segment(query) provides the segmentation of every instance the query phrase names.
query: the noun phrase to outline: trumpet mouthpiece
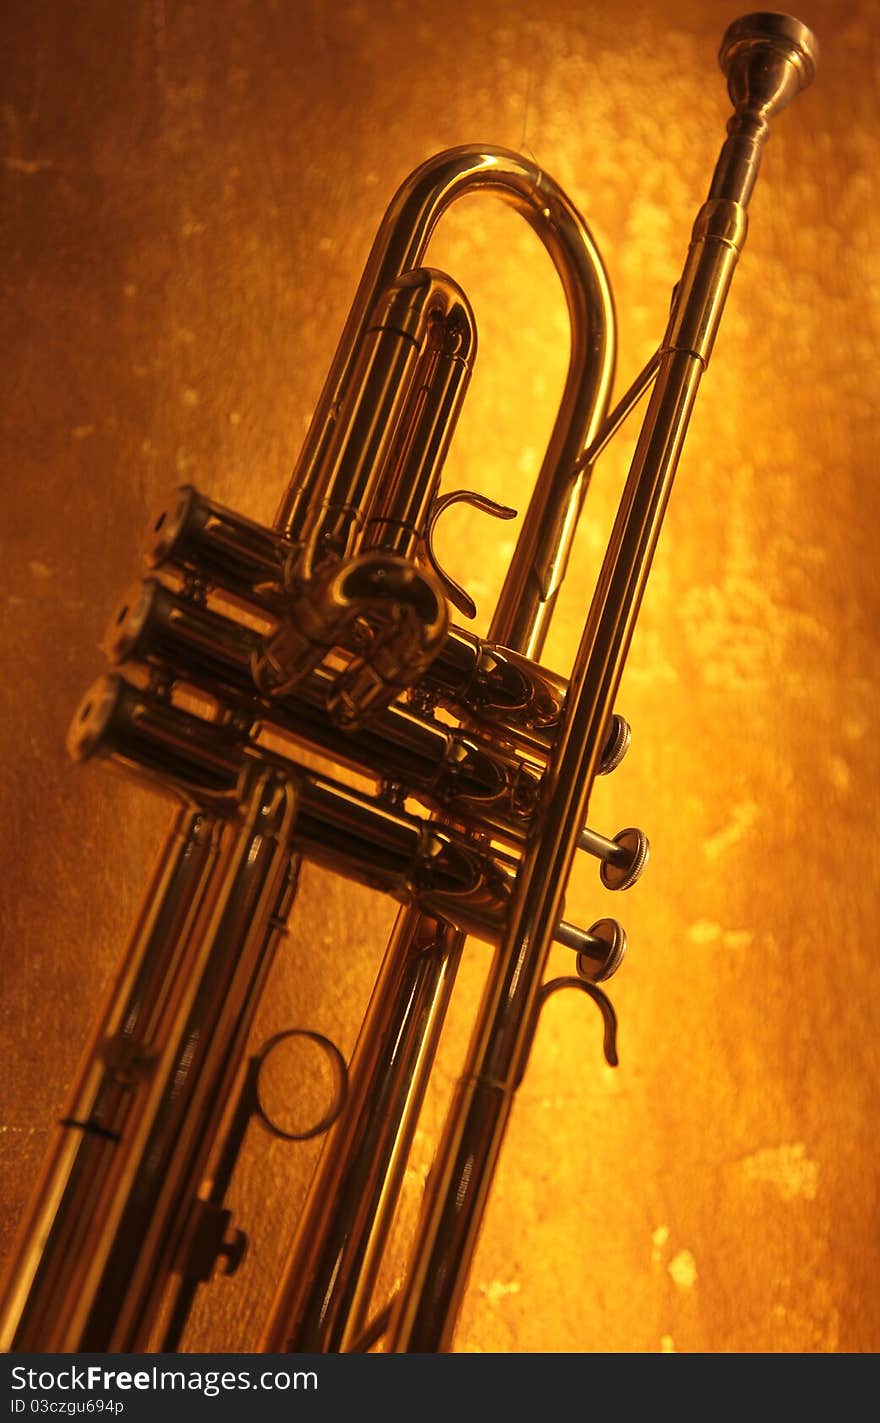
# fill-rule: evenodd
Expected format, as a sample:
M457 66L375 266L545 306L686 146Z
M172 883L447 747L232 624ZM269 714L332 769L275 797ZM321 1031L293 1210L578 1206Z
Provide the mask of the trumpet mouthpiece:
M768 120L787 106L798 93L812 82L818 65L819 47L815 36L807 26L793 17L781 13L759 12L741 17L730 25L724 35L719 54L719 64L727 79L729 95L738 112L747 111L759 114Z

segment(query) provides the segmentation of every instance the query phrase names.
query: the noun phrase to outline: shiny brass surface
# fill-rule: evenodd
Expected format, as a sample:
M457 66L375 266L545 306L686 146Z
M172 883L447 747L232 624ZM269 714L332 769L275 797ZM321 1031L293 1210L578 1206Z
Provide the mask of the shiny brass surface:
M774 31L758 17L730 56L723 43L722 60L735 107L708 199L698 213L682 278L676 288L654 386L580 642L539 809L539 827L530 840L517 875L506 930L487 984L471 1046L439 1149L410 1267L391 1326L389 1347L420 1352L450 1347L469 1267L512 1106L532 1043L534 1013L543 988L550 949L586 814L606 732L701 377L707 366L732 276L746 232L746 208L754 183L769 119L796 90L770 81L795 69L801 55L803 27L781 47ZM745 67L754 79L738 88L730 76Z
M551 257L563 287L571 324L570 359L556 419L490 631L490 640L538 657L567 561L577 515L586 492L587 471L571 472L580 453L591 443L601 423L609 397L615 356L612 298L601 258L579 212L549 175L523 156L500 148L459 147L430 158L402 184L378 232L336 354L276 522L291 538L304 542L306 563L323 540L344 550L356 520L353 512L369 501L371 486L338 460L338 447L346 446L360 409L362 339L371 333L377 302L402 274L419 267L426 246L443 213L454 202L471 193L490 193L515 209L532 226ZM338 510L348 511L344 533L340 534L334 521ZM379 481L382 459L368 479Z
M854 220L851 238L831 265L824 259L837 240L824 214L857 206L877 133L852 74L869 50L860 11L842 40L848 60L845 90L832 44L823 57L823 84L803 102L812 104L809 139L785 122L771 156L787 175L759 189L749 288L736 287L711 379L720 403L695 423L620 702L637 726L622 780L602 791L601 823L626 823L636 805L652 836L658 872L639 889L628 926L644 957L631 952L617 1003L625 1016L624 1069L635 1073L634 1092L600 1067L583 1071L582 1009L548 1008L514 1116L455 1347L876 1348L871 1165L858 1125L868 1120L874 1081L869 1009L876 970L856 939L834 959L849 992L829 981L830 967L813 953L840 895L870 940L869 909L845 852L853 816L869 815L877 760L867 731L874 567L858 553L866 547L864 503L875 496L843 468L870 448L866 410L852 376L841 382L819 322L830 292L843 295L870 256ZM10 647L20 674L11 721L20 737L23 706L30 722L20 759L6 766L10 866L6 920L16 954L9 1133L22 1147L7 1158L16 1183L9 1195L11 1217L36 1163L42 1123L63 1101L97 977L110 974L163 812L97 772L73 785L58 744L88 660L119 585L131 576L130 546L177 463L180 478L196 477L192 462L215 463L231 448L217 480L197 474L218 500L266 520L272 499L253 487L250 470L283 468L288 441L277 430L278 402L305 406L316 394L307 371L276 370L251 331L254 300L270 326L286 251L268 219L246 216L288 159L281 126L265 114L290 115L289 74L274 79L263 22L245 5L235 27L197 44L201 20L154 10L149 40L132 28L121 62L132 67L106 100L117 115L141 112L154 161L193 185L169 185L155 208L115 164L127 131L82 114L78 133L105 134L90 150L87 170L152 213L155 226L114 238L112 197L104 200L104 226L81 228L83 250L104 250L93 281L84 283L57 249L23 245L15 261L35 273L39 305L52 293L61 269L71 284L67 298L137 365L151 336L168 359L139 376L99 351L82 350L75 387L42 375L47 432L38 470L24 486L13 480ZM607 95L637 103L645 69L626 68L640 44L669 79L664 142L678 102L683 134L691 134L695 93L680 77L698 61L717 14L690 15L671 57L636 26L634 51L598 16L551 5L541 20L486 5L478 32L462 13L472 57L455 61L464 122L451 123L440 141L494 128L492 87L465 84L470 65L501 55L506 84L540 60L541 84L526 108L550 116L570 113L576 162L540 154L570 184L594 139L574 126L586 88L595 87L597 137L617 126ZM294 931L296 946L321 945L319 972L288 960L273 971L274 1001L260 1011L264 1029L294 999L293 1016L330 1028L345 1042L375 975L375 953L352 925L389 913L367 895L307 871ZM253 1343L261 1314L261 1276L251 1262L271 1260L272 1238L294 1214L288 1155L270 1145L242 1168L234 1189L247 1225L276 1181L278 1210L233 1282L203 1297L185 1343ZM612 215L629 202L656 215L700 184L696 157L660 151L655 134L639 132L667 182L655 201L647 159L625 147L619 168L596 149ZM13 146L6 170L25 232L48 205L74 215L86 198L62 183L73 156L43 168L39 141L69 132L50 114ZM323 11L309 12L304 48L316 74L344 55L367 82L396 43L389 20L334 6L331 46ZM664 290L676 279L675 242L655 220L629 259L614 238L608 265L624 272L623 314L634 298L644 302L646 268L657 272L653 309L625 316L629 337L663 324ZM320 176L297 187L305 252L308 215L324 211L322 183L350 199L345 226L376 221L376 194L349 175L383 172L388 127L358 134L357 168L324 138L349 179ZM512 396L501 397L503 360L487 368L498 449L474 435L490 492L522 507L531 481L510 484L519 441L521 364ZM560 597L545 662L565 668L579 623L599 534L591 525ZM482 531L463 538L458 577L497 587L510 549L492 552ZM212 105L229 106L242 120L234 141L238 157L249 155L250 133L268 144L269 165L234 177ZM258 113L229 67L214 72L198 56L209 53L268 78L272 107ZM284 296L285 326L302 329L315 368L327 361L317 319L293 322L311 279ZM24 367L44 374L64 360L62 338L23 334ZM814 183L824 134L842 139L842 159L823 179L838 202L818 206ZM63 48L61 36L20 24L25 45L50 69ZM809 346L809 392L779 375L770 390L755 370L792 369L793 351ZM839 816L850 829L805 846L797 826L821 807L831 823ZM567 892L587 923L596 900L595 874L576 867ZM407 1185L416 1190L440 1104L429 1097ZM137 69L137 55L157 55L161 122L143 118L150 70ZM467 1006L450 1023L441 1077L455 1073L466 1030ZM400 136L414 163L436 142L437 118ZM435 17L415 6L421 41L441 59L446 45ZM227 251L251 280L238 306L216 300L230 288ZM164 265L162 241L175 240L192 275L191 287ZM856 99L860 123L835 129L834 94ZM459 992L474 997L488 960L462 963ZM770 787L784 805L767 875ZM707 332L678 323L677 343L704 355ZM55 1004L45 1000L46 941L60 973ZM453 249L495 219L474 218L448 236ZM341 278L329 276L322 301L345 309ZM245 221L235 235L218 216L228 202ZM852 351L851 374L870 358L867 338ZM394 1288L395 1263L380 1271L380 1294ZM604 49L604 83L586 40ZM133 469L131 484L109 482L119 466ZM89 905L71 936L71 904ZM125 303L138 302L138 326L126 325ZM81 419L72 392L96 401ZM90 500L89 490L110 489L109 503ZM66 658L44 656L63 637ZM359 257L345 254L350 286ZM507 141L520 144L520 113ZM486 277L488 288L503 284L499 271Z

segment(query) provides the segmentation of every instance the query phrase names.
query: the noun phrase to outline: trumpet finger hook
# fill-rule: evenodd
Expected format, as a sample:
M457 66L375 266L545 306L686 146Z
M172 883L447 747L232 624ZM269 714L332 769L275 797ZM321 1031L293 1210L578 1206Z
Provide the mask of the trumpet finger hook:
M516 517L517 511L511 507L499 503L473 491L459 490L442 495L434 501L429 514L425 537L425 551L429 564L442 583L449 601L467 618L473 619L478 611L471 596L439 565L433 542L435 528L439 518L446 509L457 503L466 503L477 509L494 517L506 520Z
M561 976L544 983L538 993L532 1020L523 1055L522 1064L516 1082L517 1088L522 1082L534 1041L540 1013L550 996L561 989L573 988L584 992L597 1004L603 1020L603 1051L607 1064L615 1068L619 1062L617 1050L617 1020L615 1011L609 998L595 983L573 976Z

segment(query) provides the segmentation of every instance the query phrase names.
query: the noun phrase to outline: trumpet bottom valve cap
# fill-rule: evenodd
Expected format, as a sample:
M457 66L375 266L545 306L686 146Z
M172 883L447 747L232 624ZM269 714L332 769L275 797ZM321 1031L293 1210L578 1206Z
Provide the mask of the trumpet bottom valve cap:
M124 686L123 678L113 675L105 675L94 682L82 699L72 719L66 741L68 753L74 761L80 762L89 758L101 743L108 727L112 723Z

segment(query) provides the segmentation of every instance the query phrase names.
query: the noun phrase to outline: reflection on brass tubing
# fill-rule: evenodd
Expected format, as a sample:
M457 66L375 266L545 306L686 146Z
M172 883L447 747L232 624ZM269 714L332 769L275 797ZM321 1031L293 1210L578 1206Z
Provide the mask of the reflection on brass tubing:
M115 675L100 680L88 695L89 723L78 755L106 758L137 777L145 765L154 776L162 766L162 784L187 800L205 799L216 815L233 816L240 796L248 794L262 767L272 767L297 785L298 809L290 834L292 846L311 859L361 883L385 891L402 903L417 902L426 913L444 917L466 932L494 941L502 930L516 862L495 850L490 854L447 825L410 814L307 770L279 752L248 747L228 729L166 704Z
M521 840L534 812L540 783L539 767L493 747L474 737L396 705L383 709L358 731L342 731L326 716L326 702L333 688L333 676L319 668L283 698L258 698L249 666L261 640L254 631L148 579L112 620L105 647L112 661L147 661L161 669L174 668L177 674L209 692L249 722L257 718L303 740L343 763L401 783L430 804L454 806L459 818Z
M307 581L328 557L339 559L353 551L378 473L389 454L388 448L401 413L407 382L418 355L418 349L411 340L395 332L369 331L362 344L357 375L360 399L349 426L351 439L339 452L329 451L328 458L336 460L336 468L328 483L320 504L313 507L311 523L303 532L304 566L297 565L297 574ZM344 461L349 447L356 453L356 464Z
M360 882L382 890L404 904L415 902L426 912L449 920L467 933L490 939L496 938L505 919L511 874L498 857L480 851L444 825L380 808L330 782L309 777L303 785L302 803L295 832L296 845L307 857Z
M536 165L508 150L456 148L428 160L401 185L380 226L305 442L275 523L293 541L300 539L312 505L323 500L328 450L339 410L349 386L363 334L380 295L405 272L419 268L433 230L448 207L467 192L486 192L513 206L533 228L550 255L562 282L571 321L571 356L562 398L534 495L513 558L490 638L538 657L588 479L570 479L570 467L595 434L606 409L614 367L614 313L610 289L601 258L584 221L560 188Z
M435 500L443 462L456 425L472 369L475 347L474 319L461 292L447 316L434 322L427 347L422 353L407 406L401 419L402 433L374 497L361 548L383 548L407 557L414 556L425 536L430 510Z
M170 1199L167 1181L160 1207L169 1213L163 1238L160 1215L154 1244L155 1258L148 1309L129 1348L162 1347L155 1328L173 1312L180 1297L188 1292L186 1269L193 1269L186 1252L194 1247L189 1227L203 1200L198 1193L237 1072L271 966L295 899L300 860L289 851L287 825L280 823L262 839L253 836L245 844L225 903L216 910L206 935L211 945L197 1000L185 1031L187 1060L191 1044L204 1047L197 1097L181 1103L178 1072L175 1086L174 1153L170 1163L171 1178L179 1180L176 1202ZM206 1274L226 1256L226 1240L217 1240L217 1258L207 1263L202 1250L199 1266Z
M295 577L307 580L326 557L342 558L360 549L378 547L406 555L414 552L439 480L442 458L450 438L470 371L470 356L475 343L473 318L463 293L449 277L428 268L406 273L382 293L360 341L357 357L334 422L326 453L320 500L315 500L299 533L302 552L294 566ZM377 519L411 527L409 538L358 538L366 509ZM448 426L438 436L437 415L443 416Z
M186 484L180 487L152 520L144 545L144 559L151 569L173 567L198 576L271 612L284 597L285 567L292 550L278 534L208 498Z
M577 654L542 809L541 835L530 842L517 877L508 922L484 995L463 1076L445 1128L405 1282L391 1324L387 1347L393 1351L431 1352L448 1348L516 1089L524 1068L549 950L598 763L601 742L619 682L701 376L707 362L746 227L744 211L757 171L759 148L755 146L750 166L730 165L724 149L709 200L700 211L670 317L659 369ZM743 37L730 53L729 36L722 48L722 65L733 64L730 92L738 110L761 115L763 139L770 115L785 105L805 80L799 56L815 44L807 28L789 20L796 34L780 47L777 17L760 15L736 23Z
M256 632L165 587L154 579L147 579L113 618L104 645L112 661L145 660L175 671L215 695L221 690L225 705L285 730L358 769L365 767L423 793L427 803L453 807L463 820L521 841L535 811L540 783L537 766L488 745L476 738L426 719L403 707L387 707L356 733L342 732L326 717L325 706L334 680L319 668L292 693L277 699L258 699L250 670L251 657L261 644ZM213 767L221 755L223 770L214 772L228 791L233 786L241 764L221 733L214 756L209 755L201 723L193 724L163 703L152 706L153 720L164 720L168 728L163 748L141 756L142 767L172 772L173 732L182 737L187 749L199 746ZM549 689L544 707L564 684L519 668L517 654L504 654L504 667L510 674L511 700L537 703L536 688ZM91 709L85 721L75 719L70 744L78 757L105 702L104 694L90 694L83 705ZM502 656L483 647L474 653L491 667L493 694L497 700ZM466 677L472 693L481 674L472 668ZM135 694L123 683L117 695L129 699ZM141 721L150 719L148 704L144 702ZM197 782L207 790L210 783L201 775Z
M437 1042L449 1003L465 936L410 907L399 912L365 1019L365 1029L357 1043L349 1069L349 1097L342 1120L330 1138L315 1173L270 1318L274 1323L260 1344L268 1352L345 1352L365 1325L381 1256L386 1242L418 1116L433 1064Z
M379 803L355 790L309 772L281 753L248 748L227 729L160 701L116 676L107 676L93 688L86 702L94 704L79 754L108 758L129 773L159 775L166 787L186 799L206 801L218 815L234 816L239 797L250 794L252 785L268 765L296 784L299 798L291 845L310 858L366 885L384 890L404 904L416 899L427 912L445 916L470 933L496 938L505 915L511 870L498 854L489 855L453 829Z
M94 1333L83 1333L82 1349L136 1350L149 1347L167 1290L173 1286L172 1270L207 1161L209 1147L217 1132L295 888L296 861L291 858L290 833L296 809L296 793L289 781L272 770L256 776L251 796L228 830L213 892L194 935L193 958L186 984L182 984L164 1051L157 1063L151 1087L153 1115L149 1134L141 1137L143 1149L137 1181L127 1212L122 1214L94 1307Z
M125 669L94 684L68 736L74 759L105 758L184 802L83 1068L13 1261L1 1339L30 1351L137 1350L179 1340L196 1290L219 1258L236 1256L223 1199L247 1116L235 1114L228 1152L218 1138L276 943L294 902L300 854L403 905L357 1045L350 1102L327 1146L265 1334L269 1348L358 1348L381 1327L392 1352L449 1348L502 1143L545 998L562 986L584 987L601 1008L612 1063L614 1010L595 984L619 967L627 940L621 924L605 918L584 930L560 920L577 845L600 857L605 886L625 889L648 858L643 831L622 830L613 842L584 827L594 778L623 757L630 730L612 710L687 428L746 230L746 210L771 118L812 78L818 53L811 32L791 17L756 13L729 26L719 55L735 112L692 237L660 349L609 416L615 342L614 306L601 260L584 222L558 187L531 162L500 149L457 148L426 162L401 186L380 228L290 486L270 530L183 487L152 523L146 559L183 589L148 580L110 629L108 651ZM556 421L486 641L449 625L445 595L468 613L471 599L435 566L430 531L455 494L437 497L440 470L474 357L475 331L466 300L452 280L420 265L435 225L453 200L477 190L506 200L536 229L562 281L571 321L570 363ZM465 933L495 945L476 1024L435 1160L402 1287L384 1310L370 1300ZM568 683L537 664L596 453L654 378L650 399ZM300 742L382 781L374 796L302 767L294 747ZM544 979L552 940L577 952L579 978ZM449 727L434 714L440 705L463 724ZM476 497L478 507L507 516L511 511ZM411 798L424 800L431 814L411 814Z
M121 1096L112 1078L128 1093L116 1146L70 1128L60 1140L57 1167L45 1191L55 1224L37 1278L23 1284L21 1306L9 1344L16 1349L126 1351L147 1347L166 1290L177 1240L195 1196L211 1136L204 1128L222 1113L241 1045L246 1037L280 929L293 897L288 833L294 810L290 792L272 771L261 776L248 805L227 833L219 858L188 900L185 930L174 944L182 951L176 973L169 973L153 1032L141 1051L123 1056L126 1080L120 1078L118 1043L93 1055L92 1076L102 1056L107 1062L112 1096ZM116 1017L123 1010L117 989L113 999Z
M65 1110L65 1119L96 1130L66 1127L57 1133L29 1211L18 1254L13 1257L0 1345L3 1350L43 1351L66 1348L66 1339L79 1339L74 1323L92 1261L106 1249L105 1214L116 1181L132 1175L127 1156L147 1113L147 1082L162 1042L169 1008L185 962L187 945L208 889L218 854L219 826L202 811L185 808L178 813L148 888L130 943L91 1042L86 1050ZM30 1237L45 1241L41 1255L25 1246Z
M182 487L163 520L161 550L148 551L147 560L156 570L167 566L206 582L250 603L256 611L275 615L289 604L284 571L292 555L292 547L277 534L254 525L231 510L210 501L190 487ZM451 627L433 663L426 669L419 691L478 719L490 720L494 730L509 730L523 737L524 743L535 749L549 749L558 726L559 715L567 684L566 680L511 650L485 641L461 628Z
M439 654L426 672L422 686L424 694L477 723L483 723L495 732L506 732L528 749L546 754L554 743L568 683L563 678L509 648L495 645L457 627L451 627Z
M117 674L96 680L78 709L68 734L68 748L74 760L111 755L119 765L175 791L184 798L212 808L221 814L234 809L238 785L244 764L241 736L235 729L208 722L130 684Z
M253 657L252 672L257 687L267 696L285 695L318 666L335 646L354 653L344 670L335 676L326 708L338 725L355 730L421 678L443 643L448 624L448 608L437 574L400 556L375 549L338 561L329 560L292 598L287 614Z
M111 621L103 645L109 659L116 664L132 661L150 662L160 668L175 669L175 674L206 690L219 689L226 695L239 694L239 704L256 701L256 691L251 673L251 660L262 644L262 638L256 631L165 586L154 578L146 578L126 599Z

